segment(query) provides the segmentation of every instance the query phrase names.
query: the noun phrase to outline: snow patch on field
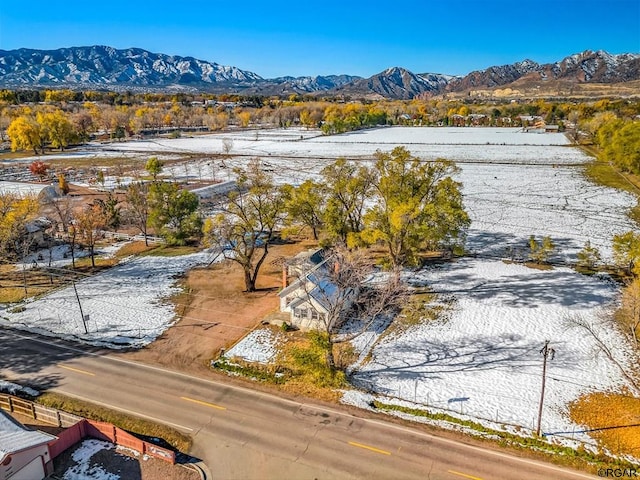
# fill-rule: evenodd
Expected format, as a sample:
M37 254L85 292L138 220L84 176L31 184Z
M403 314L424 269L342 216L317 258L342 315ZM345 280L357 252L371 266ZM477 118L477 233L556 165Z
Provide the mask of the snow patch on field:
M238 358L248 362L254 362L266 364L272 361L278 353L278 344L281 337L269 329L258 329L252 331L225 353L224 356L229 359Z
M11 314L12 308L0 309L0 320L4 325L61 337L69 337L96 345L105 345L113 348L140 347L151 342L173 323L175 316L174 306L165 300L180 290L175 283L184 272L197 265L208 263L211 255L207 251L188 255L173 257L157 257L151 256L139 257L76 283L83 315L88 316L86 322L88 333L85 332L79 305L72 286L61 289L39 299L23 304L24 311Z

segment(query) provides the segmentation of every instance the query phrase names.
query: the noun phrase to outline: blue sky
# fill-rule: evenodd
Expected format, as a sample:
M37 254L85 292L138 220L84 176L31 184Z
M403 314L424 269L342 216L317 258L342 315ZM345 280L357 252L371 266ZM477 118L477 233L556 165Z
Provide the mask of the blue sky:
M214 0L128 2L121 0L94 1L88 0L36 0L23 3L6 0L0 8L0 49L9 50L23 47L41 49L102 44L117 48L138 47L154 52L194 57L255 72L263 77L340 74L344 73L368 77L389 67L402 66L416 73L466 74L471 71L522 60L526 58L542 63L554 61L584 50L606 50L612 53L640 53L640 0L537 0L533 1L479 0L395 0L380 1L340 0L297 1L263 0L222 1Z

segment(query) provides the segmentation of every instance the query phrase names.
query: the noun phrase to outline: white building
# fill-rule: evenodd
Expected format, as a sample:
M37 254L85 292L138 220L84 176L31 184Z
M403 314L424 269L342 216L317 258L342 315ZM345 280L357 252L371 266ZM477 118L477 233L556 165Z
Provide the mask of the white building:
M57 437L39 431L29 430L4 411L0 409L0 480L40 480L46 477L46 465L50 462L49 443Z
M338 268L331 263L331 258L324 258L324 250L309 250L298 255L284 266L283 277L283 288L279 294L280 300L280 311L290 313L289 323L303 331L314 330L329 330L335 327L340 315L346 310L350 308L357 291L357 286L346 290L338 288L332 281L331 269ZM294 279L292 283L287 286L290 278Z

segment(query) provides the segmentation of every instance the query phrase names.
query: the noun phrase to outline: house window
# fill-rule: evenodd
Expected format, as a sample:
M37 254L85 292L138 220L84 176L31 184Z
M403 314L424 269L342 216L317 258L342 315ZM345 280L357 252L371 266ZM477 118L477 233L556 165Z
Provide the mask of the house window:
M293 298L294 297L288 296L285 299L285 301L287 306L292 302Z
M297 318L301 318L301 309L295 308L294 311L294 317Z
M319 317L318 312L317 310L313 309L310 310L311 314L311 319L314 320L318 320Z
M307 318L307 309L305 308L300 308L300 317L303 318Z

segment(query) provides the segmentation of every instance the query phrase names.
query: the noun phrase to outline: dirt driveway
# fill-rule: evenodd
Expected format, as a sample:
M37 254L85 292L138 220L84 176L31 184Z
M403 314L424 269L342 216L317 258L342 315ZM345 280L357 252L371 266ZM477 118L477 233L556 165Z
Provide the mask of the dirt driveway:
M267 315L278 310L279 304L278 292L282 284L282 261L309 247L307 243L272 245L268 256L260 271L257 284L259 291L250 293L244 292L244 282L241 269L235 262L225 261L206 268L197 268L189 272L185 280L185 292L176 298L177 309L181 319L154 342L141 350L122 354L127 358L146 363L159 365L195 374L209 372L209 360L217 355L221 348L228 348L259 324Z

